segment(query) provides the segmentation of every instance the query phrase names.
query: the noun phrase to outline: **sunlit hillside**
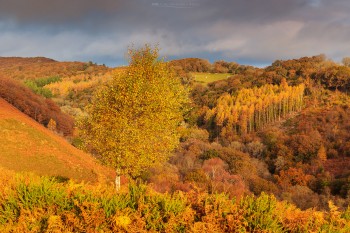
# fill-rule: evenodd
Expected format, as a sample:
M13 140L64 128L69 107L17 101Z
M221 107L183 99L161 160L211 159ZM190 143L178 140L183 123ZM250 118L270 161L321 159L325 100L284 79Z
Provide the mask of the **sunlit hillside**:
M23 58L19 57L0 57L0 76L11 78L22 79L30 79L43 78L47 77L56 76L67 77L84 73L85 74L98 75L106 72L111 69L105 66L93 64L92 62L59 62L52 59L47 58L43 57Z
M110 170L102 166L92 157L75 148L62 138L25 115L9 104L4 99L0 99L0 166L15 171L30 171L40 175L57 176L64 178L70 178L81 181L88 181L95 182L99 180L105 180L111 177Z
M123 67L115 68L110 68L103 65L98 65L91 62L61 62L51 59L43 57L22 58L20 57L0 57L0 77L10 80L15 79L19 81L31 89L35 93L51 99L60 106L62 111L73 116L77 116L83 114L85 105L89 102L94 90L108 81L115 74L123 71Z
M283 61L276 61L266 68L259 68L222 61L210 63L202 59L183 59L168 63L166 75L188 89L190 100L183 106L186 111L176 127L178 146L170 152L167 162L144 168L129 176L129 189L124 185L117 194L113 185L100 184L93 186L57 182L69 178L86 181L112 180L114 172L99 165L95 159L68 144L66 140L77 146L85 141L87 150L98 157L107 150L106 158L110 158L109 165L113 166L121 136L136 159L127 163L132 167L140 161L150 162L143 150L154 147L158 143L150 142L140 134L135 141L129 141L133 135L117 133L136 122L143 122L133 128L135 132L145 133L139 127L158 125L163 130L163 120L144 123L141 118L148 107L156 106L158 89L150 89L155 82L150 82L156 67L136 68L131 66L109 70L102 74L76 73L65 76L50 76L17 80L5 76L0 78L0 96L9 101L13 106L2 100L0 104L0 137L3 142L0 146L0 166L16 172L23 171L60 178L55 180L33 176L28 185L21 174L19 179L10 181L17 191L15 196L7 192L0 222L10 223L6 229L55 229L81 232L94 230L134 232L143 231L157 231L202 232L212 228L214 232L348 232L349 227L350 173L350 98L347 92L350 85L350 67L327 60L323 55ZM94 125L96 135L88 140L87 135L92 125L82 125L91 115L101 120ZM59 210L50 202L42 201L43 197L59 196ZM85 108L98 110L103 104L102 112L85 112ZM35 209L31 214L21 211L21 206L25 206L26 210ZM32 196L26 199L20 195L29 191ZM134 148L139 142L142 149L138 154ZM41 205L50 205L46 212L41 211ZM99 102L96 93L108 99ZM146 97L152 97L150 102L144 103ZM119 162L124 170L126 162ZM46 189L45 194L37 190ZM159 100L165 100L164 93ZM77 122L79 117L87 117ZM17 206L10 200L16 200ZM114 120L117 115L121 120ZM165 87L169 84L166 78ZM123 125L116 124L124 121Z

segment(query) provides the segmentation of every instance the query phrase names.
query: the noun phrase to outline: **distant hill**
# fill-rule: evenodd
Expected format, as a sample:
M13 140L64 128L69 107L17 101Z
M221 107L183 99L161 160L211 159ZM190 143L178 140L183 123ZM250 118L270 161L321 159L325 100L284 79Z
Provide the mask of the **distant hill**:
M0 57L0 76L9 78L24 79L32 79L48 77L57 76L68 77L80 74L100 75L105 73L111 69L103 65L97 65L91 62L59 62L49 58L41 57L24 58L22 57Z
M29 58L21 57L0 57L1 68L2 67L10 67L14 65L15 64L19 65L23 65L37 63L49 63L51 62L53 63L58 62L52 59L44 57L27 57Z
M57 177L69 178L81 181L89 181L94 182L100 179L104 180L113 176L111 170L100 165L97 162L93 157L79 150L72 146L62 138L44 127L18 110L0 97L0 166L15 171L24 171L33 172L40 175L59 176Z

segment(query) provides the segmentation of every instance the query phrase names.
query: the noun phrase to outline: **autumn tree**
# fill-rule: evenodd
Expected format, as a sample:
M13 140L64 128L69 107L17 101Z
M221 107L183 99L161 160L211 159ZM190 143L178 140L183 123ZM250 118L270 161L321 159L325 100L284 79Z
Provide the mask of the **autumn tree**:
M342 60L343 65L349 67L350 67L350 57L344 57Z
M284 189L286 189L292 186L300 185L301 186L307 186L307 185L311 178L311 176L304 173L304 171L300 168L288 168L290 169L284 171L282 170L278 176L275 176L276 180L277 178L277 183Z
M47 128L51 130L52 131L56 131L56 121L51 118L47 126Z
M130 48L128 52L129 60L129 65L125 72L114 77L112 81L95 93L91 103L87 108L88 117L81 121L80 127L87 146L106 164L117 170L116 182L117 190L120 186L120 176L125 175L129 177L136 177L145 169L166 161L179 142L179 135L177 131L179 124L183 119L184 107L188 100L188 92L178 79L174 77L167 64L158 58L158 48L147 45L139 49Z
M321 145L318 151L317 156L322 162L325 162L327 160L326 147L325 149L324 145Z

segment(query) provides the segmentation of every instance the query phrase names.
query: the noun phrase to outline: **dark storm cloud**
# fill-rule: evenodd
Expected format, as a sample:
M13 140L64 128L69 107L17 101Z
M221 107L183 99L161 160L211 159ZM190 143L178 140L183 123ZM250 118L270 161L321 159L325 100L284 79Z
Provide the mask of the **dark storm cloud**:
M101 63L108 62L109 64L123 60L126 47L132 43L139 44L159 42L163 54L172 57L200 56L210 59L226 58L232 60L237 60L267 63L275 60L324 53L332 58L337 59L350 54L349 40L350 34L350 3L346 0L184 0L62 0L58 1L38 0L0 0L0 56L33 56L42 55L58 59L73 60L93 60Z
M85 17L95 14L102 13L107 15L116 12L123 7L123 1L119 0L105 0L101 1L95 0L91 1L81 0L27 0L0 0L0 12L1 16L11 17L21 22L27 22L31 21L38 22L46 22L48 21L53 23L65 22L73 20L84 20Z
M239 22L256 22L261 23L276 20L287 17L292 12L297 11L308 3L306 0L232 0L142 0L130 0L126 1L120 0L61 0L57 1L39 0L0 0L0 17L5 18L9 18L20 23L54 24L56 25L63 24L80 26L88 21L92 26L116 25L126 27L166 27L170 26L179 29L188 26L205 26L216 21L225 20ZM174 6L180 6L178 9Z

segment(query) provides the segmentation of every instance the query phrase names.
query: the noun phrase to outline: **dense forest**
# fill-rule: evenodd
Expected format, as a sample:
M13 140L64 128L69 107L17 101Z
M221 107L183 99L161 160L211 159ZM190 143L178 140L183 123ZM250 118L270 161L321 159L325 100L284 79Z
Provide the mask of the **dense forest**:
M193 127L186 127L181 148L171 160L179 172L183 182L190 178L203 183L206 190L212 191L214 181L218 183L220 171L213 177L210 172L217 169L224 171L224 174L238 176L242 181L245 191L257 194L263 191L273 193L281 199L288 200L302 208L326 208L328 200L334 200L345 207L349 204L349 160L348 155L349 125L349 98L346 91L350 80L350 68L344 64L338 64L329 60L323 55L284 61L276 61L265 69L251 67L220 61L206 67L208 72L218 72L218 66L227 68L221 72L228 72L229 78L216 81L205 86L192 81L192 111L188 114L187 123ZM191 59L185 59L177 63L184 71L195 72L206 63ZM222 178L222 185L228 190L238 182L228 182L228 179Z
M168 229L180 231L191 228L194 232L215 227L220 231L232 232L271 229L275 232L303 232L308 230L337 232L349 225L350 181L350 99L347 91L350 87L350 68L348 63L338 64L328 59L323 55L283 61L278 59L265 69L242 65L233 62L219 61L212 63L204 59L192 58L171 61L166 63L172 74L170 78L179 79L184 87L189 90L190 101L184 109L183 121L178 125L179 144L166 162L144 169L133 177L127 177L132 184L134 180L147 184L147 189L152 189L150 196L135 193L135 189L146 186L131 185L126 193L115 197L129 201L125 205L129 212L112 204L116 200L108 199L111 191L103 191L106 197L98 196L105 203L102 210L96 207L98 201L92 197L97 191L78 190L84 193L87 202L77 202L71 199L69 205L61 208L62 212L55 212L60 220L54 223L51 217L47 219L47 229L53 224L70 224L71 229L80 229L81 221L91 220L77 217L82 213L92 213L104 211L103 219L92 219L93 223L106 221L111 224L108 228L125 230L123 226L111 222L110 216L120 216L126 225L140 223L146 230L161 231ZM78 122L81 117L92 113L83 107L93 101L98 90L109 86L132 71L133 66L112 70L90 64L91 68L84 66L90 72L66 73L51 72L48 64L46 75L28 76L18 67L16 77L5 76L16 66L3 67L0 82L0 96L37 121L47 126L52 118L57 124L57 131L72 137L74 120ZM221 73L228 77L204 84L196 80L195 73L206 73L210 76ZM147 214L144 208L154 202L162 204L162 213ZM81 148L84 136L76 132L73 137L73 144ZM51 182L51 186L60 186L61 196L69 188ZM84 148L98 157L97 149L90 146ZM137 85L137 93L148 94L147 90ZM68 215L64 210L77 210L76 216ZM0 221L15 221L15 217L8 216ZM153 219L157 215L165 216L160 222ZM116 104L118 99L107 99L110 104ZM253 215L261 210L264 217ZM234 203L231 207L224 207L226 202ZM275 218L277 211L285 215ZM147 109L141 100L138 106ZM137 217L131 219L131 213L137 213ZM268 204L272 209L262 210ZM297 207L291 206L281 201L286 201ZM144 68L143 73L152 72ZM136 115L143 113L135 109ZM184 197L188 201L177 200ZM297 227L299 220L304 222ZM47 64L55 61L45 60ZM250 225L252 221L257 225Z

